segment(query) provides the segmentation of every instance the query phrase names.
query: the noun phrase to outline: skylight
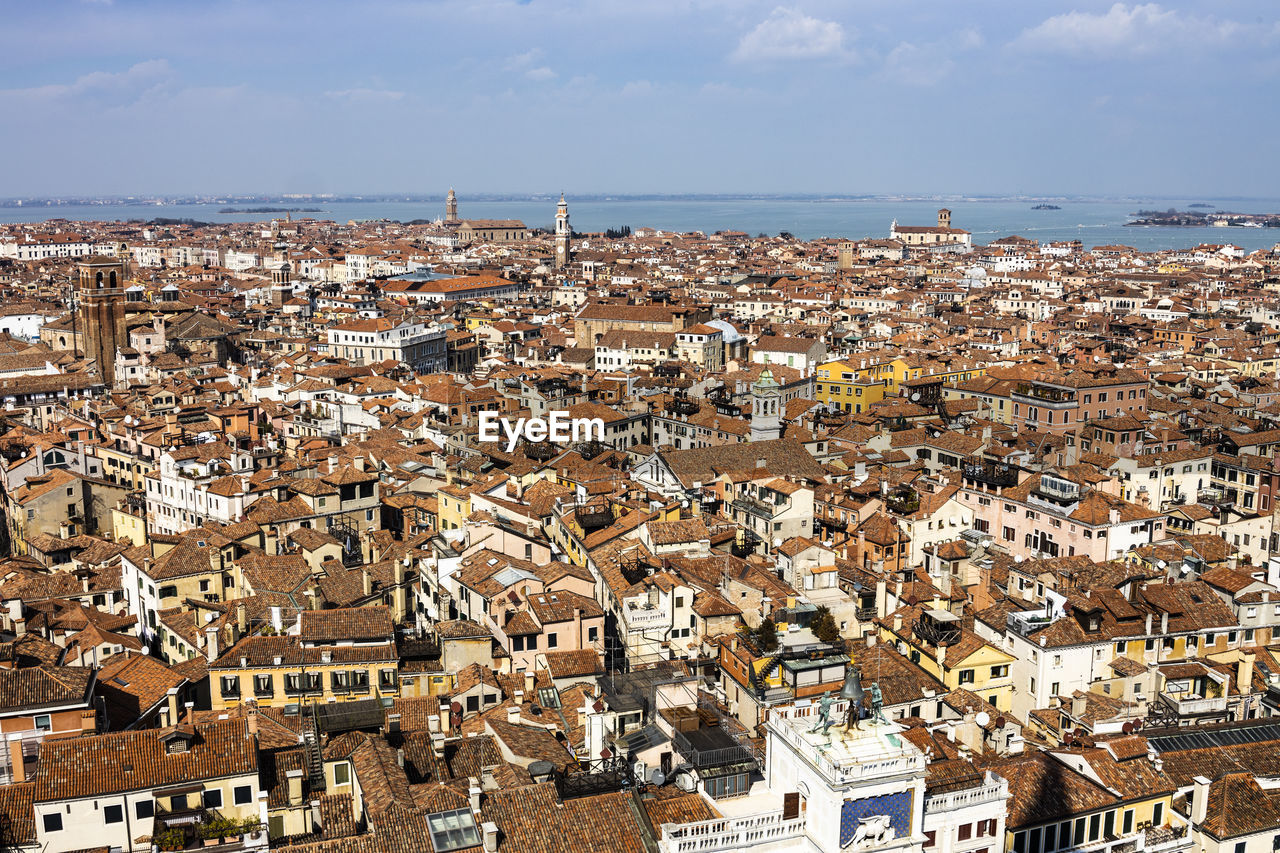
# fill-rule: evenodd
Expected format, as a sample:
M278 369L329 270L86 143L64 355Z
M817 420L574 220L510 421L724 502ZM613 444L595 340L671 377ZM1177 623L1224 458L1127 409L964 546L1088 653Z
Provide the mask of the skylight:
M428 827L435 853L445 853L478 845L482 842L472 814L468 809L458 809L427 815Z

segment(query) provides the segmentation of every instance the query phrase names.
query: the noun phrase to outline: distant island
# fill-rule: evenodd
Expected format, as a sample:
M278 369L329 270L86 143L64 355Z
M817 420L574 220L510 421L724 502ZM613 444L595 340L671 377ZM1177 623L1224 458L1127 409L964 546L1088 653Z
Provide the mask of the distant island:
M1280 227L1280 214L1245 214L1222 211L1215 211L1208 213L1196 211L1181 211L1172 208L1163 211L1155 210L1140 210L1132 215L1137 218L1124 224L1131 226L1187 227ZM1196 207L1201 205L1190 205Z
M1199 208L1212 209L1213 205L1206 203L1194 203L1187 206L1190 208Z
M1059 210L1062 208L1060 206L1052 204L1042 203L1034 206L1030 209L1037 210Z
M323 212L322 208L295 208L273 207L259 207L245 208L225 207L217 211L222 214L249 213L259 214L266 213Z

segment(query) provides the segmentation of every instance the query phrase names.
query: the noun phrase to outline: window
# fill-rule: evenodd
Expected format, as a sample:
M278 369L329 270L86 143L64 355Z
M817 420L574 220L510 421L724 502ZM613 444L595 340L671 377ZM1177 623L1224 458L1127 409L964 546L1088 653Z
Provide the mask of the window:
M1158 802L1153 806L1152 817L1152 826L1163 826L1163 803Z
M1132 833L1134 826L1135 812L1133 809L1124 810L1122 821L1122 834L1126 835Z
M334 776L335 786L344 786L350 783L350 766L345 762L339 762L334 765Z
M1008 665L991 666L991 678L1001 678L1007 676L1009 671Z
M140 800L135 803L135 814L138 819L145 819L153 817L154 813L154 800Z
M957 839L961 841L967 840L972 837L972 824L967 823L959 826L957 834Z
M221 789L208 789L203 791L202 798L204 808L209 809L221 808L223 804L223 798Z
M970 669L962 670L961 669L959 681L960 684L972 684L975 680L974 670Z
M481 839L472 812L468 809L458 809L427 815L427 822L433 848L437 853L448 853L452 851L480 845Z
M549 634L547 637L547 642L548 648L556 648L558 645L558 634Z
M51 731L51 716L46 714L34 716L34 723L37 730L46 732Z
M222 676L221 681L221 692L224 697L235 696L239 696L240 692L240 683L239 676L233 675Z
M113 824L123 822L123 806L119 804L105 806L103 810L103 818L105 824Z
M588 628L588 641L593 643L598 640L598 628L593 626Z
M52 832L61 831L63 827L62 821L62 817L60 813L49 813L42 816L44 832Z

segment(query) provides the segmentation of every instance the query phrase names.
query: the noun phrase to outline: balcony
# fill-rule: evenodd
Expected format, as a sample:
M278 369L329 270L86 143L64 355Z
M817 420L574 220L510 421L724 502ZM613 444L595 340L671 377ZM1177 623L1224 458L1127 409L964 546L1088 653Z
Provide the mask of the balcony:
M682 392L677 392L670 401L667 406L667 411L675 415L690 416L698 413L700 409L700 402L690 398Z
M741 745L721 727L701 727L688 733L676 729L673 741L680 754L697 768L701 769L739 763L755 763L755 756L751 749Z
M994 487L1012 487L1018 484L1017 470L1006 465L984 464L967 464L962 467L963 478Z
M785 510L785 506L762 500L745 495L741 495L733 498L732 505L734 509L765 519L770 520L781 511Z
M596 500L591 502L577 505L574 510L575 520L584 531L589 532L607 527L614 523L613 508L607 500Z
M950 645L959 641L962 634L960 618L947 611L937 610L928 610L921 614L916 620L913 626L913 634L920 639L935 646Z
M990 772L986 771L982 786L974 787L928 796L925 800L925 814L932 814L959 809L991 802L1002 801L1008 797L1008 781Z
M761 845L780 842L802 837L805 831L806 815L786 819L780 810L751 816L715 819L686 824L662 824L659 850L663 853L714 853L718 851L745 850Z
M1048 615L1043 611L1014 611L1008 613L1006 617L1007 628L1024 637L1029 636L1036 631L1049 626L1053 621L1052 616Z
M1039 405L1054 407L1065 407L1075 405L1076 394L1074 390L1064 389L1032 383L1022 383L1015 388L1013 395L1024 398Z
M920 510L920 495L913 490L908 489L891 493L885 496L884 503L887 509L898 515L910 515Z
M1176 694L1160 693L1159 698L1160 703L1181 718L1225 714L1227 710L1227 700L1226 696L1216 697L1203 697L1193 694Z

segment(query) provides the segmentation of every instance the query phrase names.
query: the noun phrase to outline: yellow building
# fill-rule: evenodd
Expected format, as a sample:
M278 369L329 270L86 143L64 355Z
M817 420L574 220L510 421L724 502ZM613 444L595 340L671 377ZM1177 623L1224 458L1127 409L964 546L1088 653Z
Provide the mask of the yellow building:
M438 505L437 509L439 529L444 531L462 528L465 521L471 513L471 494L465 487L454 485L447 485L437 490L437 497Z
M324 703L393 698L399 695L398 658L390 609L382 606L301 612L297 635L255 635L244 637L209 664L209 684L213 710L223 710L252 699L261 707L277 707L304 702Z
M916 605L900 608L887 621L880 634L884 641L905 646L910 660L943 683L950 690L962 688L979 696L1001 711L1009 711L1012 705L1013 685L1011 666L1016 658L989 644L972 631L964 629L960 617L948 611Z
M817 369L815 385L815 397L818 402L832 408L854 413L861 413L885 397L886 387L882 381L858 375L860 371L846 362L834 361L822 365Z

